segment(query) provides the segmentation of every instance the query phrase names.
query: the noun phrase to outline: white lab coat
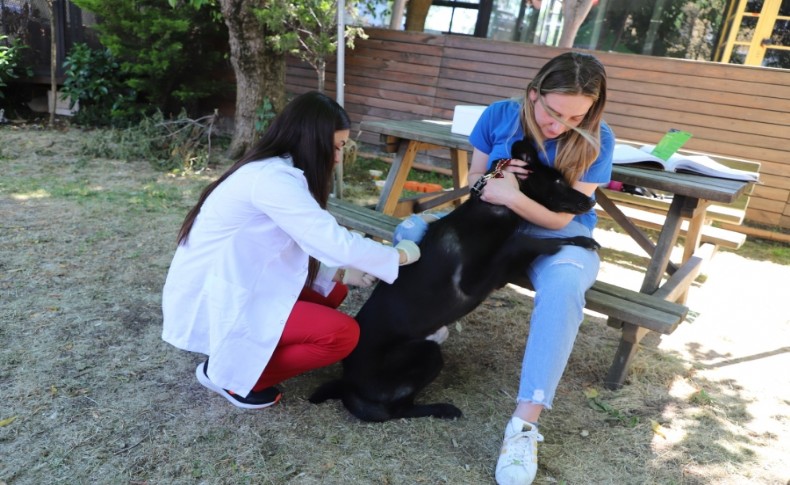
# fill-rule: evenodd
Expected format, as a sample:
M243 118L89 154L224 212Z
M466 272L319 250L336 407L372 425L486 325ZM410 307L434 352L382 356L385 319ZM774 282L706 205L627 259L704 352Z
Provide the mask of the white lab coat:
M386 282L392 282L397 277L399 257L397 250L350 232L339 225L331 214L320 207L310 193L302 171L293 167L289 158L273 158L246 164L220 184L205 201L185 244L178 246L169 270L163 292L163 339L178 348L210 355L209 378L218 385L244 396L251 390L266 366L280 338L286 321L306 281L309 254L329 267L353 267L371 274ZM314 288L326 296L334 286L331 271L321 271Z

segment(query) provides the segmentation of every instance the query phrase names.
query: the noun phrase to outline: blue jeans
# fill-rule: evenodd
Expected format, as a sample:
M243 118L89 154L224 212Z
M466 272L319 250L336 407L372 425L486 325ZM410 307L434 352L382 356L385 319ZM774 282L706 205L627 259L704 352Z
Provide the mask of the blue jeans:
M569 358L582 320L585 303L585 293L595 282L600 265L599 253L580 247L567 245L554 255L539 256L527 270L536 292L525 353L523 358L519 390L517 401L543 405L546 409L550 409L556 390ZM561 230L550 230L523 221L518 231L529 236L540 238L579 236L591 236L591 231L579 222L573 221Z

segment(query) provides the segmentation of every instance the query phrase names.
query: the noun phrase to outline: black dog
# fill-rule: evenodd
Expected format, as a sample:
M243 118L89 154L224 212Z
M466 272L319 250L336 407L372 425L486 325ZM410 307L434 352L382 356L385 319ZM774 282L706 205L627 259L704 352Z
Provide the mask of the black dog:
M472 311L493 291L505 285L514 275L524 275L528 265L538 255L556 253L562 245L577 245L593 250L600 247L593 239L585 237L538 239L515 233L521 218L506 207L483 202L473 187L471 197L448 215L431 223L420 245L421 257L418 262L400 268L399 276L392 285L380 282L356 316L361 332L359 342L354 351L344 360L342 377L324 384L309 398L314 403L339 398L350 412L363 421L382 421L391 419L430 416L442 418L461 417L461 411L450 403L414 404L416 394L437 377L443 365L440 345L424 337ZM540 163L530 144L522 141L514 146L513 157L527 161L530 174L520 182L520 190L552 211L575 213L587 212L595 203L589 197L573 189L557 171Z

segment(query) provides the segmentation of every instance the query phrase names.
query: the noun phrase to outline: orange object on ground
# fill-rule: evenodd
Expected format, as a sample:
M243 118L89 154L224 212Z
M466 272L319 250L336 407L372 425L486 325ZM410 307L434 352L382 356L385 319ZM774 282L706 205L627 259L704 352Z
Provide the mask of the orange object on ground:
M441 185L433 183L426 183L415 181L408 180L404 184L404 189L409 190L415 192L433 192L442 191L443 189Z

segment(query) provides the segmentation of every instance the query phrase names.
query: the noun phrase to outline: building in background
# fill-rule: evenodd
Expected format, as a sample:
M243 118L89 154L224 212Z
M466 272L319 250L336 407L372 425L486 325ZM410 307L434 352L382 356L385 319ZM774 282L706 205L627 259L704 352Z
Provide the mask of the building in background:
M50 24L51 14L48 0L0 0L0 35L8 36L10 40L19 39L30 48L24 51L25 61L33 70L33 78L27 81L46 84L50 82L51 39ZM56 16L57 65L58 69L56 75L59 80L62 76L62 64L71 47L76 43L82 42L98 46L99 44L95 34L89 27L97 22L95 18L90 12L83 11L67 0L52 0Z
M588 49L762 66L790 69L790 0L593 0L593 5L574 41L574 47ZM562 0L433 0L425 24L425 32L462 35L557 46L563 26ZM386 27L390 21L385 15L378 19L367 19L371 25Z

